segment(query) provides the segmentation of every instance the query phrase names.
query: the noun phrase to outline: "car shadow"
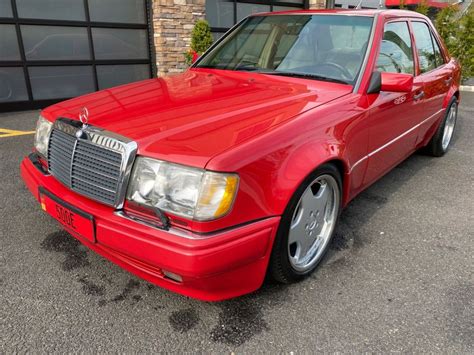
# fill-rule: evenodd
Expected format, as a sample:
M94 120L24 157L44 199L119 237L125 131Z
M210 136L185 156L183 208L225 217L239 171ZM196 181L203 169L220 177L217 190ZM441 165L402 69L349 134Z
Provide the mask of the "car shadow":
M259 334L271 330L272 325L265 317L273 309L287 307L288 303L294 296L293 290L305 289L322 270L342 259L347 259L347 251L353 251L363 247L370 247L371 237L362 231L374 214L390 202L391 197L411 179L422 178L422 172L436 164L436 159L424 155L414 154L354 199L342 213L341 217L329 250L320 268L309 278L298 285L285 285L266 280L261 288L253 293L229 300L213 303L203 302L178 295L143 281L90 252L75 239L63 231L54 232L42 242L42 248L49 252L57 252L63 255L58 259L64 272L74 272L78 286L84 295L92 300L97 312L117 312L121 309L135 310L132 312L154 312L154 317L161 325L164 316L168 320L167 327L161 330L179 337L185 333L196 334L210 342L222 344L234 348L242 345ZM330 272L345 272L345 264L341 263L338 267Z

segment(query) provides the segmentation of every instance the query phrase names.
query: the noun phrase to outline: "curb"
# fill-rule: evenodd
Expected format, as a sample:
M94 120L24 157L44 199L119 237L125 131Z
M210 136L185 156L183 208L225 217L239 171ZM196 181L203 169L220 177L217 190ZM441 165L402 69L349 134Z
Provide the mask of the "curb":
M474 92L474 86L461 85L460 87L460 91L473 92Z

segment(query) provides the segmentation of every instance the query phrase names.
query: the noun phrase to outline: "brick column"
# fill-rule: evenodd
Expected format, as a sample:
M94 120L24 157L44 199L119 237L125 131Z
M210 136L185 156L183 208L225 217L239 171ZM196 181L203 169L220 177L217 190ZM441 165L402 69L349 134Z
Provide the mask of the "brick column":
M326 0L309 0L309 8L312 9L325 9L326 7Z
M197 20L205 18L205 0L152 0L152 11L154 38L154 46L156 57L156 63L158 76L162 76L169 73L182 72L186 67L184 58L184 54L189 48L192 28Z

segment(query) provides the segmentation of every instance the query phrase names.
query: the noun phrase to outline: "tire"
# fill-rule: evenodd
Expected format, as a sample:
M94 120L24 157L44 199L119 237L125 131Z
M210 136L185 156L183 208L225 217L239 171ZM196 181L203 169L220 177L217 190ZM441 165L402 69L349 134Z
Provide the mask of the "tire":
M426 147L425 151L430 155L437 157L443 156L449 149L452 138L454 134L455 127L457 119L457 110L458 106L456 97L453 97L447 107L446 113L444 118L434 135Z
M273 279L282 283L291 283L301 280L313 272L324 257L329 247L341 211L342 191L342 182L341 175L336 167L331 164L324 164L307 177L292 197L282 216L273 247L269 267L269 274ZM329 222L323 220L324 215Z

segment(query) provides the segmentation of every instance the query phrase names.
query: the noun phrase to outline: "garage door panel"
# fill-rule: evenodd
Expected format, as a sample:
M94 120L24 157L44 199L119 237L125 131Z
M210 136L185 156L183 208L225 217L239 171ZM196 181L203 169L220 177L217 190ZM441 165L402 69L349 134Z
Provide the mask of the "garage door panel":
M47 26L22 25L21 28L26 58L28 60L84 60L91 59L88 36L86 27Z
M144 0L88 0L91 21L104 22L129 23L135 23L142 24L146 23L145 10L145 4Z
M21 18L47 19L58 20L86 21L84 3L84 0L16 0L18 15ZM41 5L37 6L39 2Z
M34 100L41 100L59 98L65 98L77 96L95 91L94 82L93 71L91 66L43 66L41 67L33 67L29 68L29 72L33 95Z

